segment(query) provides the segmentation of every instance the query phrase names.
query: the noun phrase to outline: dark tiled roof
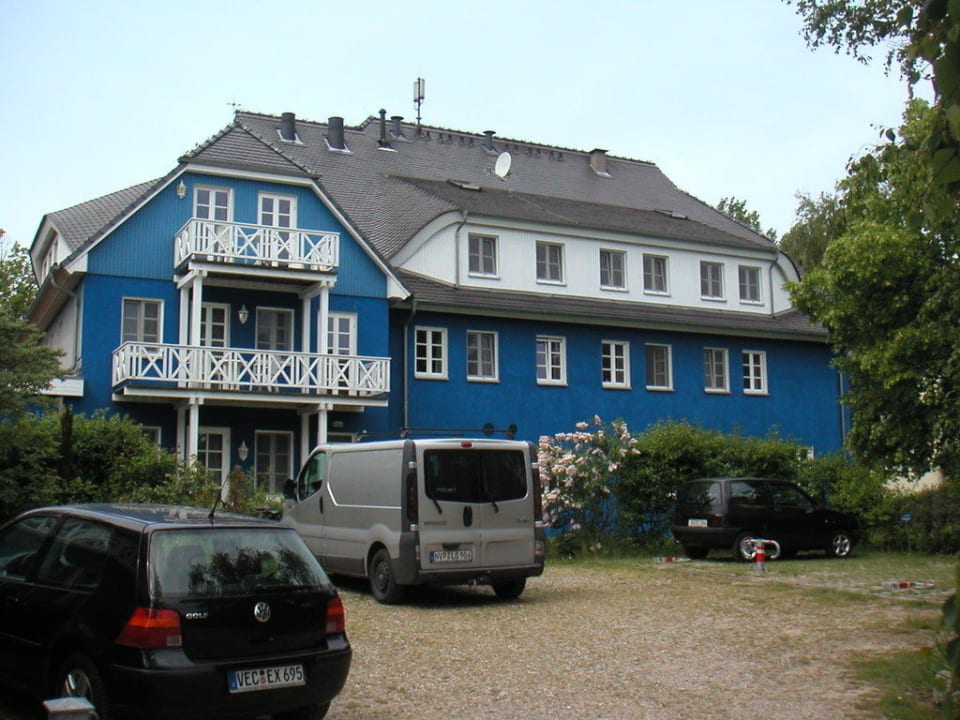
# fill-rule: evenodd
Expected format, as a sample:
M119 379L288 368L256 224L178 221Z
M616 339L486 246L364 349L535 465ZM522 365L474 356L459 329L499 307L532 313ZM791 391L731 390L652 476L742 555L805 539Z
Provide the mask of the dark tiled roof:
M808 341L827 339L823 327L812 325L807 317L798 311L792 310L772 316L768 314L709 310L649 303L605 300L556 294L547 296L537 293L458 287L407 271L401 271L397 274L414 295L419 310L431 309L477 315L543 318L574 323L605 324L655 330L679 330Z
M68 244L73 252L89 240L97 236L109 225L136 204L158 181L154 180L130 187L65 209L50 213L46 217L54 225L61 236Z

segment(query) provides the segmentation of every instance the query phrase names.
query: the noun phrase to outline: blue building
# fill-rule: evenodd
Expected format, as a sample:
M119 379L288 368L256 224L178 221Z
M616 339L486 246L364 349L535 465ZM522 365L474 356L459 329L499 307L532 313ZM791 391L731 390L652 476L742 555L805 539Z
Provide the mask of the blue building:
M31 249L40 292L30 317L62 351L69 376L50 389L80 413L105 408L132 416L163 445L200 460L222 477L236 464L255 471L259 481L275 491L317 441L397 434L404 428L514 429L516 437L535 440L592 417L623 418L634 431L666 418L754 436L776 431L821 453L839 449L843 432L838 380L822 330L793 308L783 283L798 278L796 268L774 243L676 188L653 163L514 140L411 124L383 113L351 129L337 116L324 123L237 111L233 123L185 155L165 177L44 216Z

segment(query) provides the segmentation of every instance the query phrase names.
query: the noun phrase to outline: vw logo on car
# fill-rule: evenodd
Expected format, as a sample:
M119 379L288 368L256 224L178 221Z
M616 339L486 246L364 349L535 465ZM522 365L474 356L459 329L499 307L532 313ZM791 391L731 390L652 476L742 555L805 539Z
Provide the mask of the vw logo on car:
M266 602L260 601L254 607L254 616L259 622L264 623L270 620L271 614L271 608Z

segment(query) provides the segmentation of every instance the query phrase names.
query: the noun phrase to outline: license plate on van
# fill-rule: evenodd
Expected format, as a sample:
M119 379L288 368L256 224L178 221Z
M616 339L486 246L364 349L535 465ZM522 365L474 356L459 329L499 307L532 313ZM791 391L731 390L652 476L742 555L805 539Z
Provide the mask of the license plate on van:
M704 528L708 526L708 522L707 519L694 518L690 518L688 521L688 527L700 527Z
M228 672L228 688L230 693L240 693L305 685L305 676L302 664L295 664L286 666L237 670Z
M467 549L465 550L450 550L430 551L430 563L449 563L472 562L473 558L473 549Z

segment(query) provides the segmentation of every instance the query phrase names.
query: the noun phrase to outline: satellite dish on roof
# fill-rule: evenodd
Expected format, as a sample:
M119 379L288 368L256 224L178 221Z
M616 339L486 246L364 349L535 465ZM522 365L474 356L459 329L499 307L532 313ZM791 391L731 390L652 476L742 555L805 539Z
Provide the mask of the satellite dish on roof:
M498 157L495 163L494 170L494 174L503 180L509 172L511 167L512 159L509 152L503 151Z

